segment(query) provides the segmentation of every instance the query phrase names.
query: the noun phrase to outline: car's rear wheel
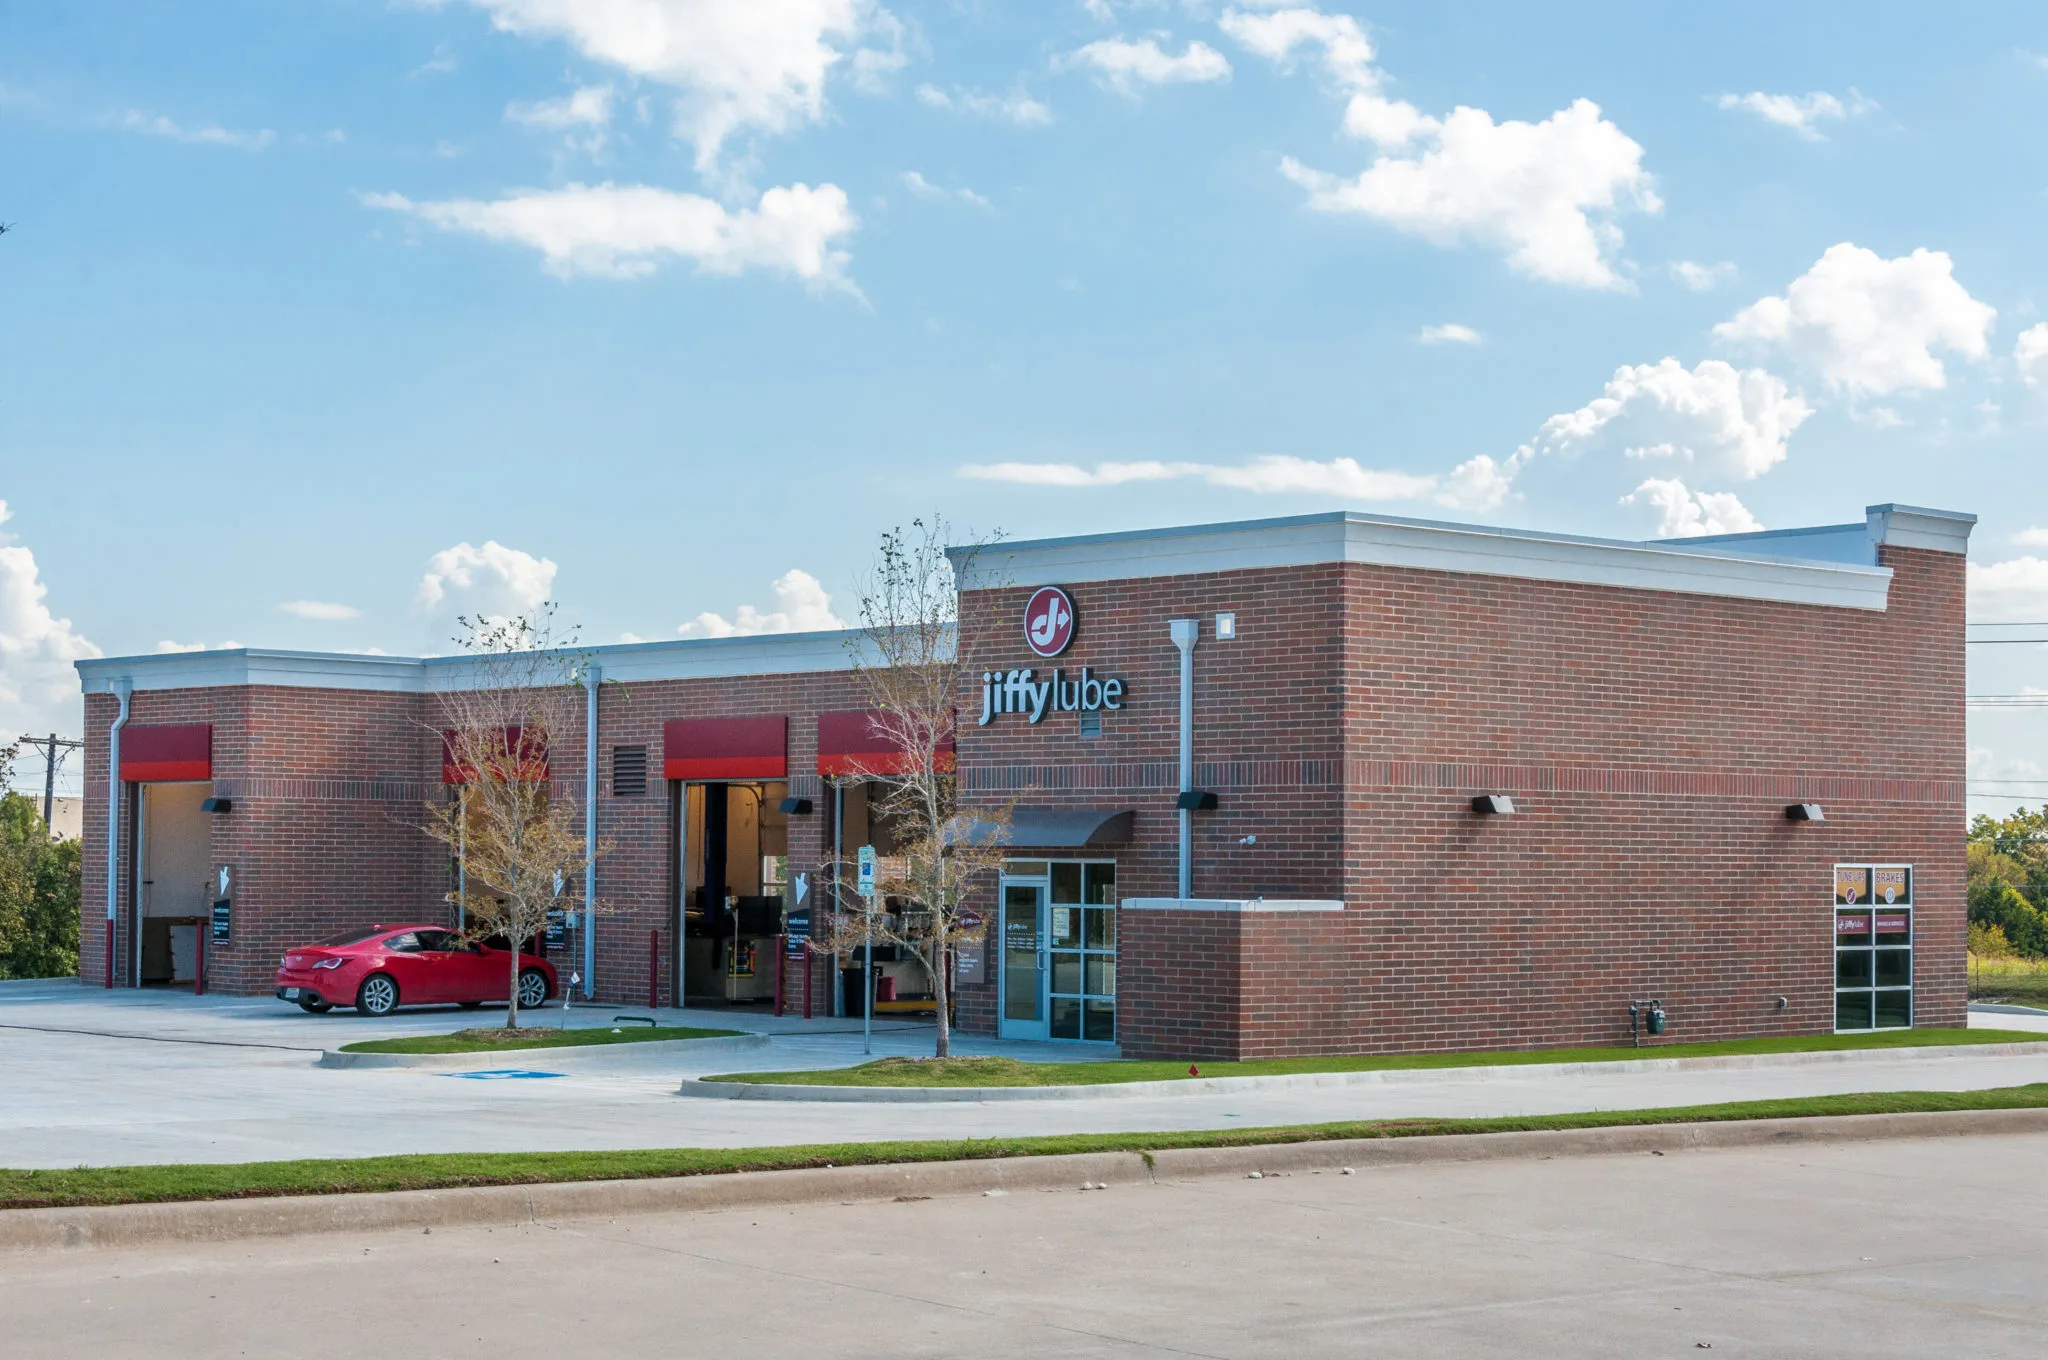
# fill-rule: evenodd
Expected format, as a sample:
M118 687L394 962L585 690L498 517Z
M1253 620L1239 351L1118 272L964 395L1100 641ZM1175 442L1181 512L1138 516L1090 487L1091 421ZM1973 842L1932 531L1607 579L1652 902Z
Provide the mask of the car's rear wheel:
M301 1009L309 1013L318 1014L326 1013L332 1009L332 1005L322 1000L312 999L301 999L298 1003Z
M545 974L537 969L527 969L520 973L518 981L519 1006L523 1009L536 1009L542 1006L548 998L549 989Z
M381 1016L391 1014L399 1004L399 990L395 980L385 974L379 973L366 978L360 986L355 1007L361 1014L369 1016Z

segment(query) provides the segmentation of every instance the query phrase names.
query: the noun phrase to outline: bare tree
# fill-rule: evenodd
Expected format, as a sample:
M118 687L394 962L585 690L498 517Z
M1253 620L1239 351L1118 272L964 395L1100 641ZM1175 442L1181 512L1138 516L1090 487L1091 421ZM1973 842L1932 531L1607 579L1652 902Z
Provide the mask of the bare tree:
M568 785L556 786L550 780L549 755L583 706L582 689L588 681L587 654L555 639L552 605L544 605L535 617L460 619L473 660L437 697L442 718L443 759L459 791L455 803L429 804L425 833L450 848L463 864L466 888L447 897L463 908L465 932L474 939L504 935L509 950L507 1027L519 1027L521 947L546 927L567 883L579 880L587 864L610 849L607 843L588 844L578 830L583 810ZM598 903L585 902L583 911L597 911Z
M930 976L937 1015L935 1057L950 1055L949 954L956 945L985 939L987 925L969 912L970 901L1000 864L1009 821L1008 807L964 805L954 756L958 697L966 692L966 667L960 654L955 574L947 553L947 525L936 517L883 533L874 567L861 592L859 628L849 644L853 669L870 711L873 734L897 753L885 768L856 770L849 778L868 781L880 791L868 805L892 830L896 850L877 879L878 894L904 902L898 911L868 913L840 902L819 948L845 950L870 942L897 945L914 956Z

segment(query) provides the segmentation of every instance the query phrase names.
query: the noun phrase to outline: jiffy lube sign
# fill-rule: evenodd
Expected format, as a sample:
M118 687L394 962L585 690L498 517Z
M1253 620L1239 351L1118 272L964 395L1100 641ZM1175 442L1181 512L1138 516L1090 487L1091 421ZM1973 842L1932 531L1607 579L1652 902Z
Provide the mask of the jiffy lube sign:
M1043 677L1036 667L983 671L982 705L977 725L987 725L1000 714L1019 714L1035 725L1052 712L1096 712L1121 709L1126 688L1122 679L1097 677L1085 665L1075 676L1056 666ZM1051 659L1063 652L1074 637L1078 615L1071 597L1060 587L1048 586L1037 589L1027 602L1023 623L1026 644L1039 658Z

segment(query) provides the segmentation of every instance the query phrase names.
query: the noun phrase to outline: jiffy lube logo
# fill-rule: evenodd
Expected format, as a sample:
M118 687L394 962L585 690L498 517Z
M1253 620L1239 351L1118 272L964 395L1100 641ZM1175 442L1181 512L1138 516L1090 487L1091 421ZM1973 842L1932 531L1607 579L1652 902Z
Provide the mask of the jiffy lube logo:
M1034 667L984 671L982 702L978 725L987 725L999 714L1019 714L1035 725L1051 712L1097 712L1122 708L1125 689L1122 679L1097 677L1085 666L1073 678L1057 667L1042 679ZM1076 611L1071 597L1059 587L1047 586L1035 591L1027 603L1024 619L1025 642L1041 658L1052 658L1063 652L1075 637Z
M1047 586L1036 591L1028 601L1025 612L1025 635L1027 644L1034 653L1043 658L1054 658L1066 649L1074 636L1075 612L1072 600L1062 588Z

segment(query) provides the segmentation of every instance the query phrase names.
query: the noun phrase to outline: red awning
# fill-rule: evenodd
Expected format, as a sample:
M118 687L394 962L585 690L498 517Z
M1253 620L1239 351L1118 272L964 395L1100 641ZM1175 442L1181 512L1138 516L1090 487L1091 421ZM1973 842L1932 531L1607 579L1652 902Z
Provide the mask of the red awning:
M500 745L486 759L493 777L520 782L545 782L550 776L549 755L544 738L537 735L530 741L524 738L520 727L502 728ZM464 767L458 760L455 749L456 730L444 729L442 733L442 783L447 784L463 784L472 782L476 771Z
M820 714L817 771L825 776L906 774L915 771L914 759L875 725L880 715L867 711ZM952 768L954 744L950 738L944 742L938 756L941 769Z
M715 718L667 721L664 725L664 778L676 780L709 780L786 779L788 718L784 715L739 718Z
M211 724L181 725L126 726L120 732L120 779L127 782L203 781L211 779Z

